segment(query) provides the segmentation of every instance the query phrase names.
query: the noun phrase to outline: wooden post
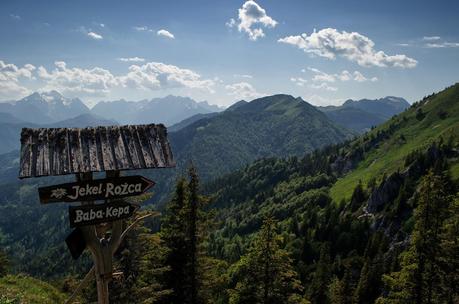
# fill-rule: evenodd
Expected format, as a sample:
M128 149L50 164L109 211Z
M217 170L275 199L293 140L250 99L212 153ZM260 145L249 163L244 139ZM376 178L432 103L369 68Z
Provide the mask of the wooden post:
M119 245L123 227L123 220L119 220L112 223L112 228L111 235L107 235L105 232L106 229L97 229L100 228L107 228L100 225L98 227L94 225L81 227L87 245L92 255L94 263L98 298L98 304L109 304L109 295L108 284L112 277L112 265L113 255ZM85 181L92 180L92 173L77 174L78 181ZM106 177L120 177L120 171L106 171ZM82 202L82 205L94 204L93 200L88 202Z

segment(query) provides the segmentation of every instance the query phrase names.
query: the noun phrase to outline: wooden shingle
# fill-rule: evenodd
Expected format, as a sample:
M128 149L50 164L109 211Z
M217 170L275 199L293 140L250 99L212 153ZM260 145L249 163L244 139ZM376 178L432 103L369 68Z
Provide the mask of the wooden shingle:
M94 127L82 128L41 128L37 129L23 128L21 134L20 167L19 177L21 178L106 171L157 168L169 168L175 166L170 146L167 137L167 128L161 124L148 124L150 125Z

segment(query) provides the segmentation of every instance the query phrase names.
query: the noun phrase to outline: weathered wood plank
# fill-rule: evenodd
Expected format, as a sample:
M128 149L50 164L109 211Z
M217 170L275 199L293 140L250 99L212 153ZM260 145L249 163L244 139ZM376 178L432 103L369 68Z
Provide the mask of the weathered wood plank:
M69 138L69 142L70 167L71 172L84 172L83 168L84 168L82 156L80 137L80 131L79 129L71 128L73 129L68 129Z
M37 176L58 175L76 173L85 173L103 171L168 167L174 166L171 148L167 140L167 131L164 125L150 125L102 127L77 129L58 128L52 129L30 129L24 128L21 134L20 167L19 178Z
M153 155L156 161L156 165L159 167L164 167L165 165L165 161L163 153L161 144L159 142L159 138L156 126L152 125L150 125L146 127L146 132L148 132L148 134L147 138L148 138Z
M162 148L162 156L164 157L165 161L165 166L167 167L171 167L175 166L175 162L173 158L172 150L170 146L169 142L167 139L167 130L165 126L161 124L162 125L157 125L158 129L158 140Z
M36 176L42 176L47 174L44 171L45 166L48 161L47 157L45 157L45 152L47 156L47 152L45 150L49 149L48 148L48 144L46 136L47 132L46 129L42 128L38 130L36 148L37 150L36 155L37 153L36 160Z
M142 168L142 167L137 150L135 142L135 138L134 134L136 134L135 131L132 126L127 126L121 129L121 134L124 141L126 150L127 150L127 154L130 164L132 168L138 169Z
M128 156L126 153L126 148L125 148L120 129L118 126L108 127L110 141L114 151L116 164L118 170L124 169L128 169L130 166Z
M103 127L98 127L96 132L99 134L100 143L101 147L103 162L103 170L107 171L110 170L116 170L116 167L114 158L114 154L112 150L108 136L107 128Z
M31 157L32 153L31 149L32 145L32 130L27 128L23 128L21 132L21 139L20 162L20 171L19 175L22 179L22 177L27 177L32 175L31 168Z
M55 151L53 157L53 162L55 169L55 175L59 175L71 173L69 169L68 136L66 127L61 129L57 129Z
M148 134L146 130L146 126L140 125L142 126L136 126L137 135L139 140L140 146L144 161L145 161L145 166L149 168L152 167L156 167L156 163L154 158L152 154L152 152L148 138Z
M103 162L98 155L97 145L96 134L96 129L94 128L86 128L87 133L88 137L88 142L87 140L88 147L90 166L90 171L94 172L95 171L102 171L101 166L101 162L103 166Z
M80 130L80 139L81 149L82 159L83 171L86 172L90 172L91 170L90 157L89 145L90 137L90 129L86 128L84 128Z

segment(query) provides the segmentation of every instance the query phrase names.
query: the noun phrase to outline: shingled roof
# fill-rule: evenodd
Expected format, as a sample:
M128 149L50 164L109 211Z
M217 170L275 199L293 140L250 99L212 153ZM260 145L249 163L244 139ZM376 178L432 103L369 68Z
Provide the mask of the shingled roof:
M122 170L175 167L175 164L167 137L167 128L161 124L150 124L148 125L109 126L81 128L41 128L35 129L23 128L21 134L20 169L19 178L60 175L115 170Z

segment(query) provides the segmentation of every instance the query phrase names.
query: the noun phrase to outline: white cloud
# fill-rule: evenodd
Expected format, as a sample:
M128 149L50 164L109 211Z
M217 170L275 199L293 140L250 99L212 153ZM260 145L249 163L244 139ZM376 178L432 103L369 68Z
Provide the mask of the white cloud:
M68 68L65 62L61 61L56 61L55 64L56 68L48 72L42 65L38 69L38 75L40 79L46 82L44 90L56 90L74 96L88 95L95 96L102 96L108 94L111 88L118 86L120 83L118 79L109 71L105 69L97 67L91 69L73 68Z
M302 87L308 82L307 80L300 77L294 78L296 77L292 77L291 79L290 77L290 81L291 81L297 85Z
M316 89L323 89L329 91L337 91L338 89L336 87L330 86L325 82L317 84L314 83L310 85L311 88Z
M253 0L249 0L244 3L241 8L238 9L238 21L232 18L226 23L226 26L233 27L237 25L239 32L244 32L248 34L250 40L255 41L259 38L266 36L262 28L272 28L276 26L278 22L271 17L267 15L265 10Z
M136 26L132 28L135 30L138 31L147 31L149 30L147 26Z
M379 79L376 77L369 78L365 76L359 71L355 71L352 73L346 70L341 71L340 73L330 74L326 73L315 68L307 67L308 70L314 73L312 81L317 82L327 82L332 83L338 81L348 81L353 80L359 82L371 81L374 82Z
M158 30L157 33L158 36L161 36L172 39L175 39L174 35L168 31L164 29L160 29L162 30Z
M289 36L279 39L278 42L284 43L296 46L307 53L329 59L334 59L339 56L357 63L362 66L367 67L375 66L380 67L389 67L414 68L417 64L416 60L401 54L393 55L388 55L382 51L377 51L374 49L375 43L367 37L356 32L348 32L344 31L340 32L332 28L326 28L319 31L315 31L309 36L305 33L295 36Z
M15 20L21 20L22 19L21 16L14 14L10 14L10 17Z
M252 75L246 74L234 74L233 77L237 78L241 78L252 79L253 77Z
M27 94L30 93L28 89L20 84L20 81L22 78L27 79L34 79L33 72L35 71L36 67L28 63L21 68L13 64L6 63L0 59L0 96L2 99L11 98L15 98L22 97Z
M439 36L424 36L423 39L425 41L434 41L439 40L442 38Z
M208 79L202 79L200 75L193 71L188 69L183 69L173 65L169 65L162 63L154 62L150 62L143 65L131 65L127 74L118 78L124 86L142 89L146 89L155 90L163 88L178 88L182 87L205 90L212 93L214 92L213 87L215 84L214 80Z
M235 83L230 85L226 85L225 88L228 92L228 94L237 98L238 99L251 100L261 96L263 95L257 91L252 85L246 82L238 82L240 83Z
M122 57L117 59L120 61L125 62L144 62L145 60L144 58L136 57Z
M87 35L93 39L98 40L99 40L103 39L103 35L102 37L101 35L91 31L92 32L88 32Z
M98 24L100 25L100 27L104 28L105 26L105 24L103 23Z
M88 68L70 67L63 61L55 61L53 69L47 69L41 65L37 70L32 64L27 64L20 68L12 64L7 64L0 60L0 98L4 99L12 97L20 97L30 92L21 82L21 78L33 80L37 79L43 84L42 91L56 90L71 97L79 97L86 96L90 97L103 96L111 93L113 89L122 88L130 88L144 90L153 90L185 88L214 93L214 87L219 80L218 78L210 79L204 79L197 72L175 66L157 62L149 62L142 65L131 65L126 72L116 76L109 70L98 67ZM119 58L128 62L144 60L143 58Z
M236 22L234 18L230 18L230 20L224 24L226 25L226 26L230 28L234 27L236 24Z
M424 46L427 48L450 48L459 47L459 42L439 42L437 43L428 43Z

